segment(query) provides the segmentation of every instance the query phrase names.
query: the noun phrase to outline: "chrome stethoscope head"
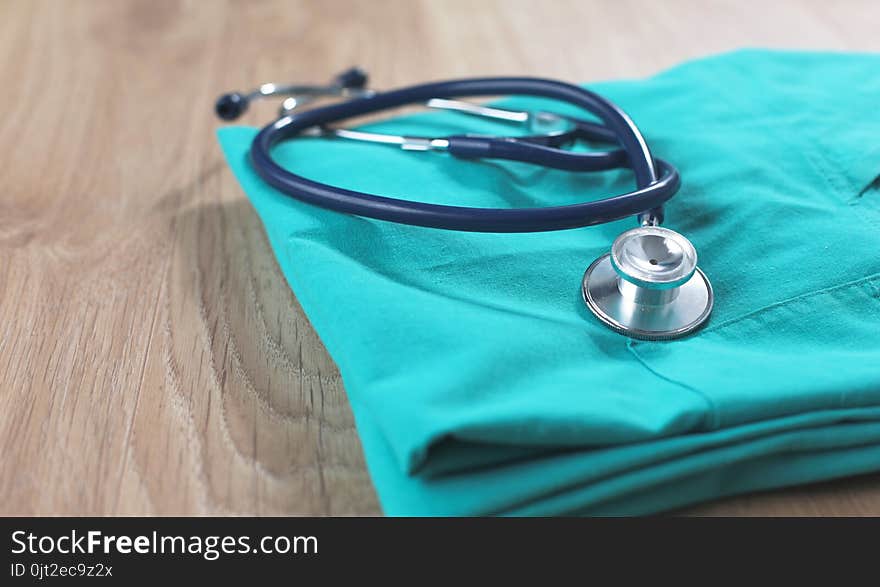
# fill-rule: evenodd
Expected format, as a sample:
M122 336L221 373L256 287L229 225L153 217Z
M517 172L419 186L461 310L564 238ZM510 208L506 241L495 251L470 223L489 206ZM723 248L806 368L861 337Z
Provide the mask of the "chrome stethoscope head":
M712 287L707 277L697 266L697 253L690 241L675 231L655 225L645 225L624 232L615 239L610 252L595 260L587 270L582 280L582 295L587 306L604 324L630 337L651 340L673 339L691 333L705 323L711 312L714 300Z

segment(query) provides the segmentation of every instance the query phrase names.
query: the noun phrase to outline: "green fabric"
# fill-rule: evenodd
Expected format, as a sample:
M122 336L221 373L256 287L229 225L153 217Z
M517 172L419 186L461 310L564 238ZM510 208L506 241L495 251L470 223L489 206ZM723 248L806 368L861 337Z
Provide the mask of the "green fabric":
M282 271L341 372L381 503L387 514L635 514L653 512L730 494L878 470L880 466L880 195L874 182L880 171L880 56L746 50L687 63L645 80L590 84L633 116L655 153L680 168L684 185L667 208L667 225L691 238L716 292L715 312L706 328L689 338L668 342L632 341L605 328L586 310L578 291L583 271L633 219L591 228L540 234L470 234L411 227L337 214L296 202L265 185L252 171L247 155L254 128L225 128L218 133L230 165L263 221ZM443 154L416 153L337 140L301 139L277 147L278 161L312 179L351 189L437 203L497 207L523 207L573 203L631 189L632 173L574 174L513 163L460 161ZM506 127L450 113L431 112L373 125L374 130L415 134L511 131ZM506 104L547 106L542 100L513 98Z

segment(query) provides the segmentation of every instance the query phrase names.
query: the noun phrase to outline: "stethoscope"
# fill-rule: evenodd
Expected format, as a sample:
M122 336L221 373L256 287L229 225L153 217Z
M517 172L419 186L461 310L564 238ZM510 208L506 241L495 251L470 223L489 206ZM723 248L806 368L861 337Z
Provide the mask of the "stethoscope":
M216 102L216 114L225 121L239 118L252 100L270 96L286 95L278 119L260 130L249 149L253 168L265 182L295 199L338 212L411 225L459 231L492 232L539 232L591 226L637 215L639 226L621 233L613 242L610 252L596 259L585 272L580 289L586 305L601 322L627 336L644 339L670 339L690 333L706 322L713 307L711 283L697 265L697 253L689 239L663 226L663 206L681 186L678 171L665 161L653 157L639 129L619 107L595 93L572 84L547 79L503 77L441 81L381 92L366 89L367 75L357 68L344 72L327 85L264 85L250 93L228 93ZM278 143L305 134L394 145L410 151L443 151L462 159L506 159L570 171L597 171L628 167L634 171L637 189L628 193L574 205L520 209L477 208L429 204L357 192L311 181L284 169L272 159L271 150ZM414 104L520 124L530 133L519 137L456 135L441 137L398 136L333 127L338 121ZM522 112L459 101L455 98L513 94L550 98L575 105L599 117L601 124L550 112ZM580 140L613 143L622 148L605 151L572 151L561 148ZM300 111L301 106L322 97L338 97L343 101Z

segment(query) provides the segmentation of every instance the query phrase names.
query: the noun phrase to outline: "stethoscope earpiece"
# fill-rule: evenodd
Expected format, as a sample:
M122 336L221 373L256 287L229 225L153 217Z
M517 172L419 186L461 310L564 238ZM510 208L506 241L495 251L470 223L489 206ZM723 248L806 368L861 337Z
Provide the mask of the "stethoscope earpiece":
M352 90L357 90L364 89L367 85L369 79L366 71L358 67L353 67L336 75L335 81L337 86Z
M224 120L231 121L240 117L247 109L249 102L246 96L238 92L231 92L223 95L219 97L215 104L215 111L218 117Z
M657 226L643 226L626 231L618 236L612 245L611 252L599 258L587 269L582 282L583 299L590 310L605 324L630 337L650 340L671 339L685 335L699 328L708 318L712 310L714 298L710 282L698 267L696 250L687 238L672 230Z

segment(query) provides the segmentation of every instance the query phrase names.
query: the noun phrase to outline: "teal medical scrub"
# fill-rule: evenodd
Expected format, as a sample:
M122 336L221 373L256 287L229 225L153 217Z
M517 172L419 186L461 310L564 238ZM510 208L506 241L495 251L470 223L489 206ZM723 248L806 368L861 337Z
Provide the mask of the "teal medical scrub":
M654 153L680 168L683 188L668 205L666 225L692 240L717 297L708 326L686 339L664 342L633 341L607 329L587 311L578 292L583 271L634 219L583 229L538 234L478 234L426 229L337 214L298 202L265 185L251 169L247 154L255 128L223 128L218 135L230 165L261 218L284 275L341 372L382 508L390 515L553 514L642 514L736 493L880 470L880 189L880 56L746 50L686 63L648 79L589 85L621 106L642 129ZM284 166L317 181L366 192L437 203L491 207L524 207L569 204L626 191L634 184L629 170L581 175L509 162L466 162L438 153L417 153L344 141L303 138L281 144L274 153ZM430 112L371 125L371 130L418 135L512 131L509 127L450 113ZM509 99L507 105L573 110L533 99Z

